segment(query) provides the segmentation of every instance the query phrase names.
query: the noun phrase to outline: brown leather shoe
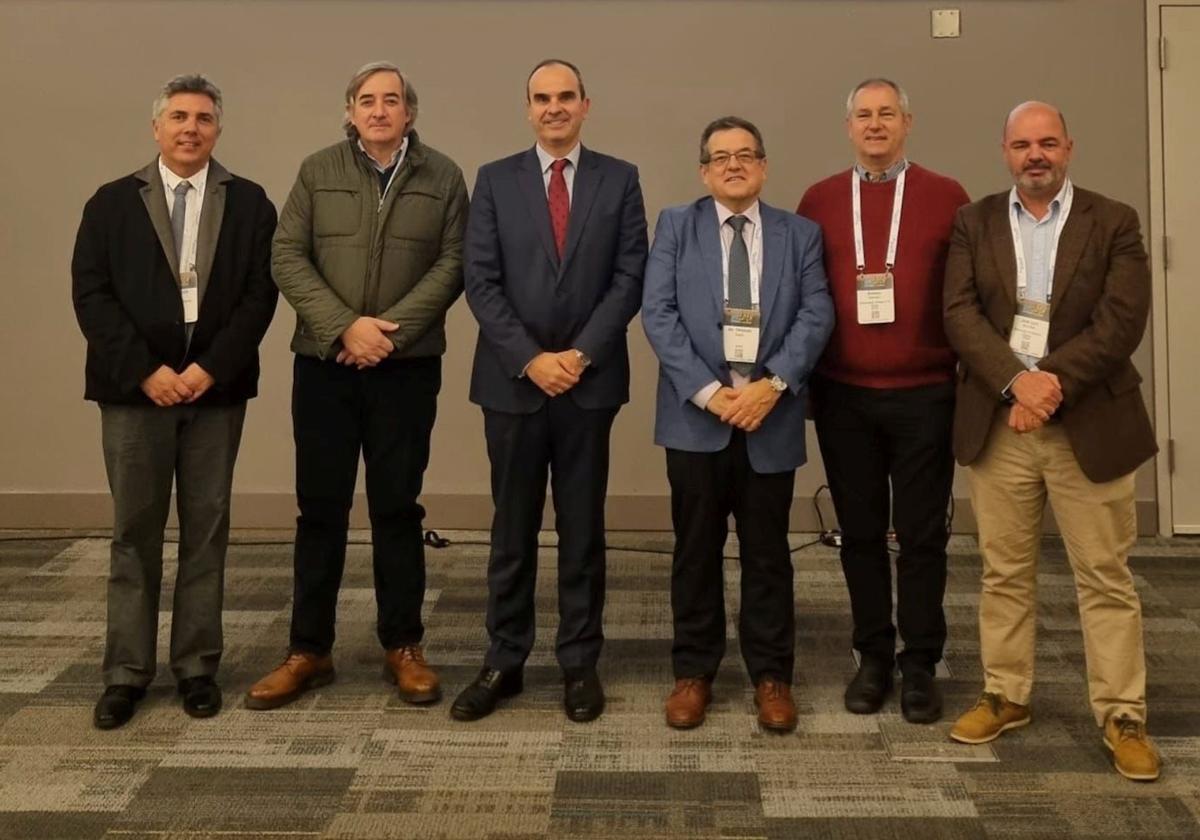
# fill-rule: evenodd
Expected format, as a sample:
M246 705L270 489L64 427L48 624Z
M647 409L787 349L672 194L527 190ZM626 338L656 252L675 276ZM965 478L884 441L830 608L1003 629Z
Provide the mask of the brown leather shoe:
M246 694L244 704L247 709L258 710L274 709L287 704L297 699L308 690L327 685L335 680L335 672L331 655L322 656L301 652L292 652L283 663L252 686Z
M674 688L664 704L667 724L674 728L685 729L697 727L704 722L706 710L712 699L711 682L704 678L677 678Z
M426 663L420 646L415 644L387 650L385 660L385 676L396 684L399 696L408 703L422 704L435 702L441 698L441 690L438 676Z
M770 677L765 677L756 685L755 702L758 712L758 721L763 728L776 732L792 732L797 724L797 713L791 693L790 685Z

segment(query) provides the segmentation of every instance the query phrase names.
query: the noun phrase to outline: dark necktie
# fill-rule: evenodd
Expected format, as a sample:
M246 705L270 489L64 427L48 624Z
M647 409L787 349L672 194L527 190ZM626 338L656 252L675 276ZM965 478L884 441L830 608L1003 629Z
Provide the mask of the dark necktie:
M186 196L191 187L190 182L183 180L174 189L174 201L171 218L171 223L178 266L181 272L191 270L190 266L181 265L186 211Z
M565 248L570 206L570 200L563 171L569 161L565 159L555 160L551 165L551 173L548 191L548 202L554 237L558 255L561 261Z
M743 215L733 215L725 222L733 229L734 233L729 252L728 271L728 306L733 309L752 309L749 253L742 233L749 220ZM730 362L731 369L744 376L749 376L753 369L752 363Z

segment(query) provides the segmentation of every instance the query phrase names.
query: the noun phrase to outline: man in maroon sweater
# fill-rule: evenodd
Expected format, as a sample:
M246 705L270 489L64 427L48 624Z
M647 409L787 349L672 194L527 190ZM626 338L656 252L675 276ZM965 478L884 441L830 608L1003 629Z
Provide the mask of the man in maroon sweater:
M941 716L942 700L933 675L947 635L942 603L946 579L947 509L954 471L951 443L956 358L942 327L942 278L955 211L970 200L958 182L908 162L903 148L912 123L906 93L892 81L874 77L855 86L847 101L847 129L858 159L855 165L808 188L796 212L817 222L823 230L826 268L836 313L835 330L809 385L816 431L842 535L841 560L852 604L854 648L860 652L860 667L845 692L845 708L860 715L878 712L893 685L897 623L905 648L898 658L903 678L900 707L909 722L931 723ZM887 540L889 521L893 522L901 549L897 564L897 616L893 624L891 569Z

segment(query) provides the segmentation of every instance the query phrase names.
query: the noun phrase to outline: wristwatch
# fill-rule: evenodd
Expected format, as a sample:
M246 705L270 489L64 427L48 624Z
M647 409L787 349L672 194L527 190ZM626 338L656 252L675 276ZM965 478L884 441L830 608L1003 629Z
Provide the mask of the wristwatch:
M774 391L781 392L788 390L788 385L780 376L773 374L767 378L767 381Z
M586 354L576 348L574 351L578 360L583 368L587 368L591 363L591 359Z

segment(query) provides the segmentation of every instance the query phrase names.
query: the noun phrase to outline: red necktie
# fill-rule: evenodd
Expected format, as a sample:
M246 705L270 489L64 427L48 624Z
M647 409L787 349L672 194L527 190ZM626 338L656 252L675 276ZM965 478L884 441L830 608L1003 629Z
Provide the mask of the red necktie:
M565 249L569 212L570 200L563 171L569 160L565 159L555 160L551 165L551 174L548 191L548 202L553 232L558 254L561 260Z

